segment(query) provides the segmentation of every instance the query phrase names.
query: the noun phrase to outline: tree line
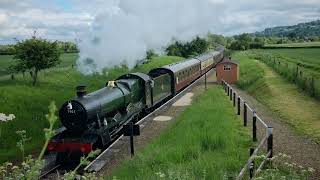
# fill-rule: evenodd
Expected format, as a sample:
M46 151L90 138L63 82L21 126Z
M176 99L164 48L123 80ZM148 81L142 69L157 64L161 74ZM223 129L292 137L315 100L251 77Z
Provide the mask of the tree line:
M72 42L56 41L54 42L57 44L57 48L63 53L78 53L79 51L79 50L76 44ZM15 45L0 45L0 55L14 55L15 53Z

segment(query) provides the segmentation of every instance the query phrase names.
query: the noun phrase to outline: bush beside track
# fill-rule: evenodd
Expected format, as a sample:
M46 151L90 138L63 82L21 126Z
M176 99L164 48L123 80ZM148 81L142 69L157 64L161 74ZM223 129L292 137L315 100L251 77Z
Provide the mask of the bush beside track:
M84 84L88 86L88 91L92 91L102 87L108 80L112 80L123 74L130 72L146 72L153 68L158 67L181 60L183 58L177 57L163 56L154 58L148 63L142 65L130 70L124 66L116 67L107 71L103 74L96 74L88 76L85 76L78 72L75 67L73 68L78 54L64 54L62 57L62 62L58 67L42 71L39 75L39 84L35 86L32 86L29 73L26 73L24 78L21 74L15 75L15 80L11 80L10 75L0 75L0 103L1 105L0 112L7 114L13 113L17 118L13 121L9 122L5 124L1 123L2 129L2 133L0 141L0 163L9 160L22 159L15 155L20 153L15 143L18 141L18 137L15 132L19 130L26 130L29 137L32 139L26 143L26 155L36 151L43 143L44 137L38 135L43 133L43 128L47 126L47 122L45 119L45 115L47 112L47 107L52 100L56 101L58 108L67 99L75 96L75 87L80 84ZM11 63L12 56L0 56L0 61L1 65L0 72L3 68L3 64L7 65Z
M229 101L223 90L220 86L215 86L204 93L196 97L193 104L184 111L181 116L160 135L160 137L154 140L143 149L131 160L126 161L114 171L113 175L120 179L193 179L220 179L237 176L241 168L248 157L248 148L250 144L250 139L248 131L242 127L241 120L234 112L232 105Z

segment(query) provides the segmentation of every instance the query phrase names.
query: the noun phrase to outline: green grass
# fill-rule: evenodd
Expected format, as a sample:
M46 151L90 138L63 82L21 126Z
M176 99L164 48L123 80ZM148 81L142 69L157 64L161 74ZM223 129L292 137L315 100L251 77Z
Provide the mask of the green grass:
M269 44L265 45L265 47L270 48L270 47L279 48L293 48L308 47L320 47L320 42L303 42L301 43L296 43L280 44Z
M250 50L246 52L239 52L235 53L233 58L240 60L240 76L239 87L245 90L263 104L267 106L274 113L279 116L281 120L290 125L297 132L301 134L307 135L316 141L320 143L320 102L311 97L292 83L291 83L275 72L267 65L255 59ZM251 79L257 79L254 81L249 81L252 83L242 83Z
M140 151L136 155L132 160L128 160L124 162L115 170L111 176L115 176L120 179L161 179L159 173L165 174L166 179L200 179L205 177L205 179L218 179L229 178L233 179L238 173L248 158L248 149L251 144L248 132L241 124L240 117L236 115L234 110L230 102L221 87L208 88L208 91L195 98L193 105L187 108L178 119L165 130L158 138L154 140Z
M16 60L13 59L13 55L0 55L0 76L5 75L9 74L8 69L9 66L14 64ZM71 65L76 63L75 62L76 58L77 60L78 54L74 53L66 53L61 55L61 63L55 68L68 67L73 66Z
M7 73L7 68L12 64L13 60L12 57L14 56L8 55L1 55L0 58L0 76L3 75L7 74L8 72Z
M42 145L44 138L43 133L43 129L48 125L45 119L45 115L48 111L47 107L51 101L55 101L58 107L67 100L75 96L75 87L80 84L86 84L89 92L103 87L108 80L111 80L129 72L128 68L122 67L117 67L108 71L108 75L95 75L85 76L81 74L70 66L75 63L77 54L66 54L62 56L62 62L58 67L43 71L39 75L39 83L34 88L31 84L31 79L29 74L26 74L24 78L22 75L16 75L16 80L11 80L9 76L7 75L0 76L0 112L7 114L12 113L16 115L16 119L6 124L0 123L2 130L2 135L0 138L0 163L9 160L18 159L18 150L16 147L16 143L18 139L17 135L14 133L18 130L26 130L28 136L32 138L26 145L26 153L30 153L37 152L39 147ZM160 66L181 60L179 57L170 57L164 56L155 58L150 62L130 71L134 71L141 70L146 72L152 68ZM8 59L5 55L5 57L0 56L0 59Z
M256 50L248 51L253 58L260 60L265 63L271 67L277 72L284 77L290 82L294 83L300 88L315 98L320 100L320 48L314 48L312 49L282 49L260 50Z
M308 48L304 49L270 49L262 50L263 52L272 54L279 59L286 61L290 63L298 64L298 63L307 71L308 71L312 72L315 76L320 77L320 48Z

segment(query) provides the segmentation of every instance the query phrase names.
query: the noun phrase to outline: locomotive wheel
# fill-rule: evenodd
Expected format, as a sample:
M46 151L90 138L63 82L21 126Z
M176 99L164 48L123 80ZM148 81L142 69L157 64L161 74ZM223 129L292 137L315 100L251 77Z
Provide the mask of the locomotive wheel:
M60 153L57 153L56 158L56 162L57 166L58 164L62 164L65 163L68 156L67 153L63 152L64 153L58 152Z
M59 152L56 157L56 162L57 166L59 164L68 164L79 163L80 161L80 159L83 154L81 153L75 153L63 152Z

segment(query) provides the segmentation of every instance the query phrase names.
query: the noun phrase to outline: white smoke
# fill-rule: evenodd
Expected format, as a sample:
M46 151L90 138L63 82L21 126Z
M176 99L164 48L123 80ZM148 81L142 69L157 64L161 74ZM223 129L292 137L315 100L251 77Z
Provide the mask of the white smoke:
M184 41L188 41L198 35L206 35L209 31L216 32L223 24L215 17L220 17L224 7L224 0L131 0L115 0L105 7L105 11L98 14L93 22L89 31L81 37L81 41L79 44L80 52L80 56L77 62L81 72L88 74L95 72L100 72L105 68L109 68L124 63L130 68L135 65L137 60L144 59L147 49L153 49L160 51L171 42L173 38Z

